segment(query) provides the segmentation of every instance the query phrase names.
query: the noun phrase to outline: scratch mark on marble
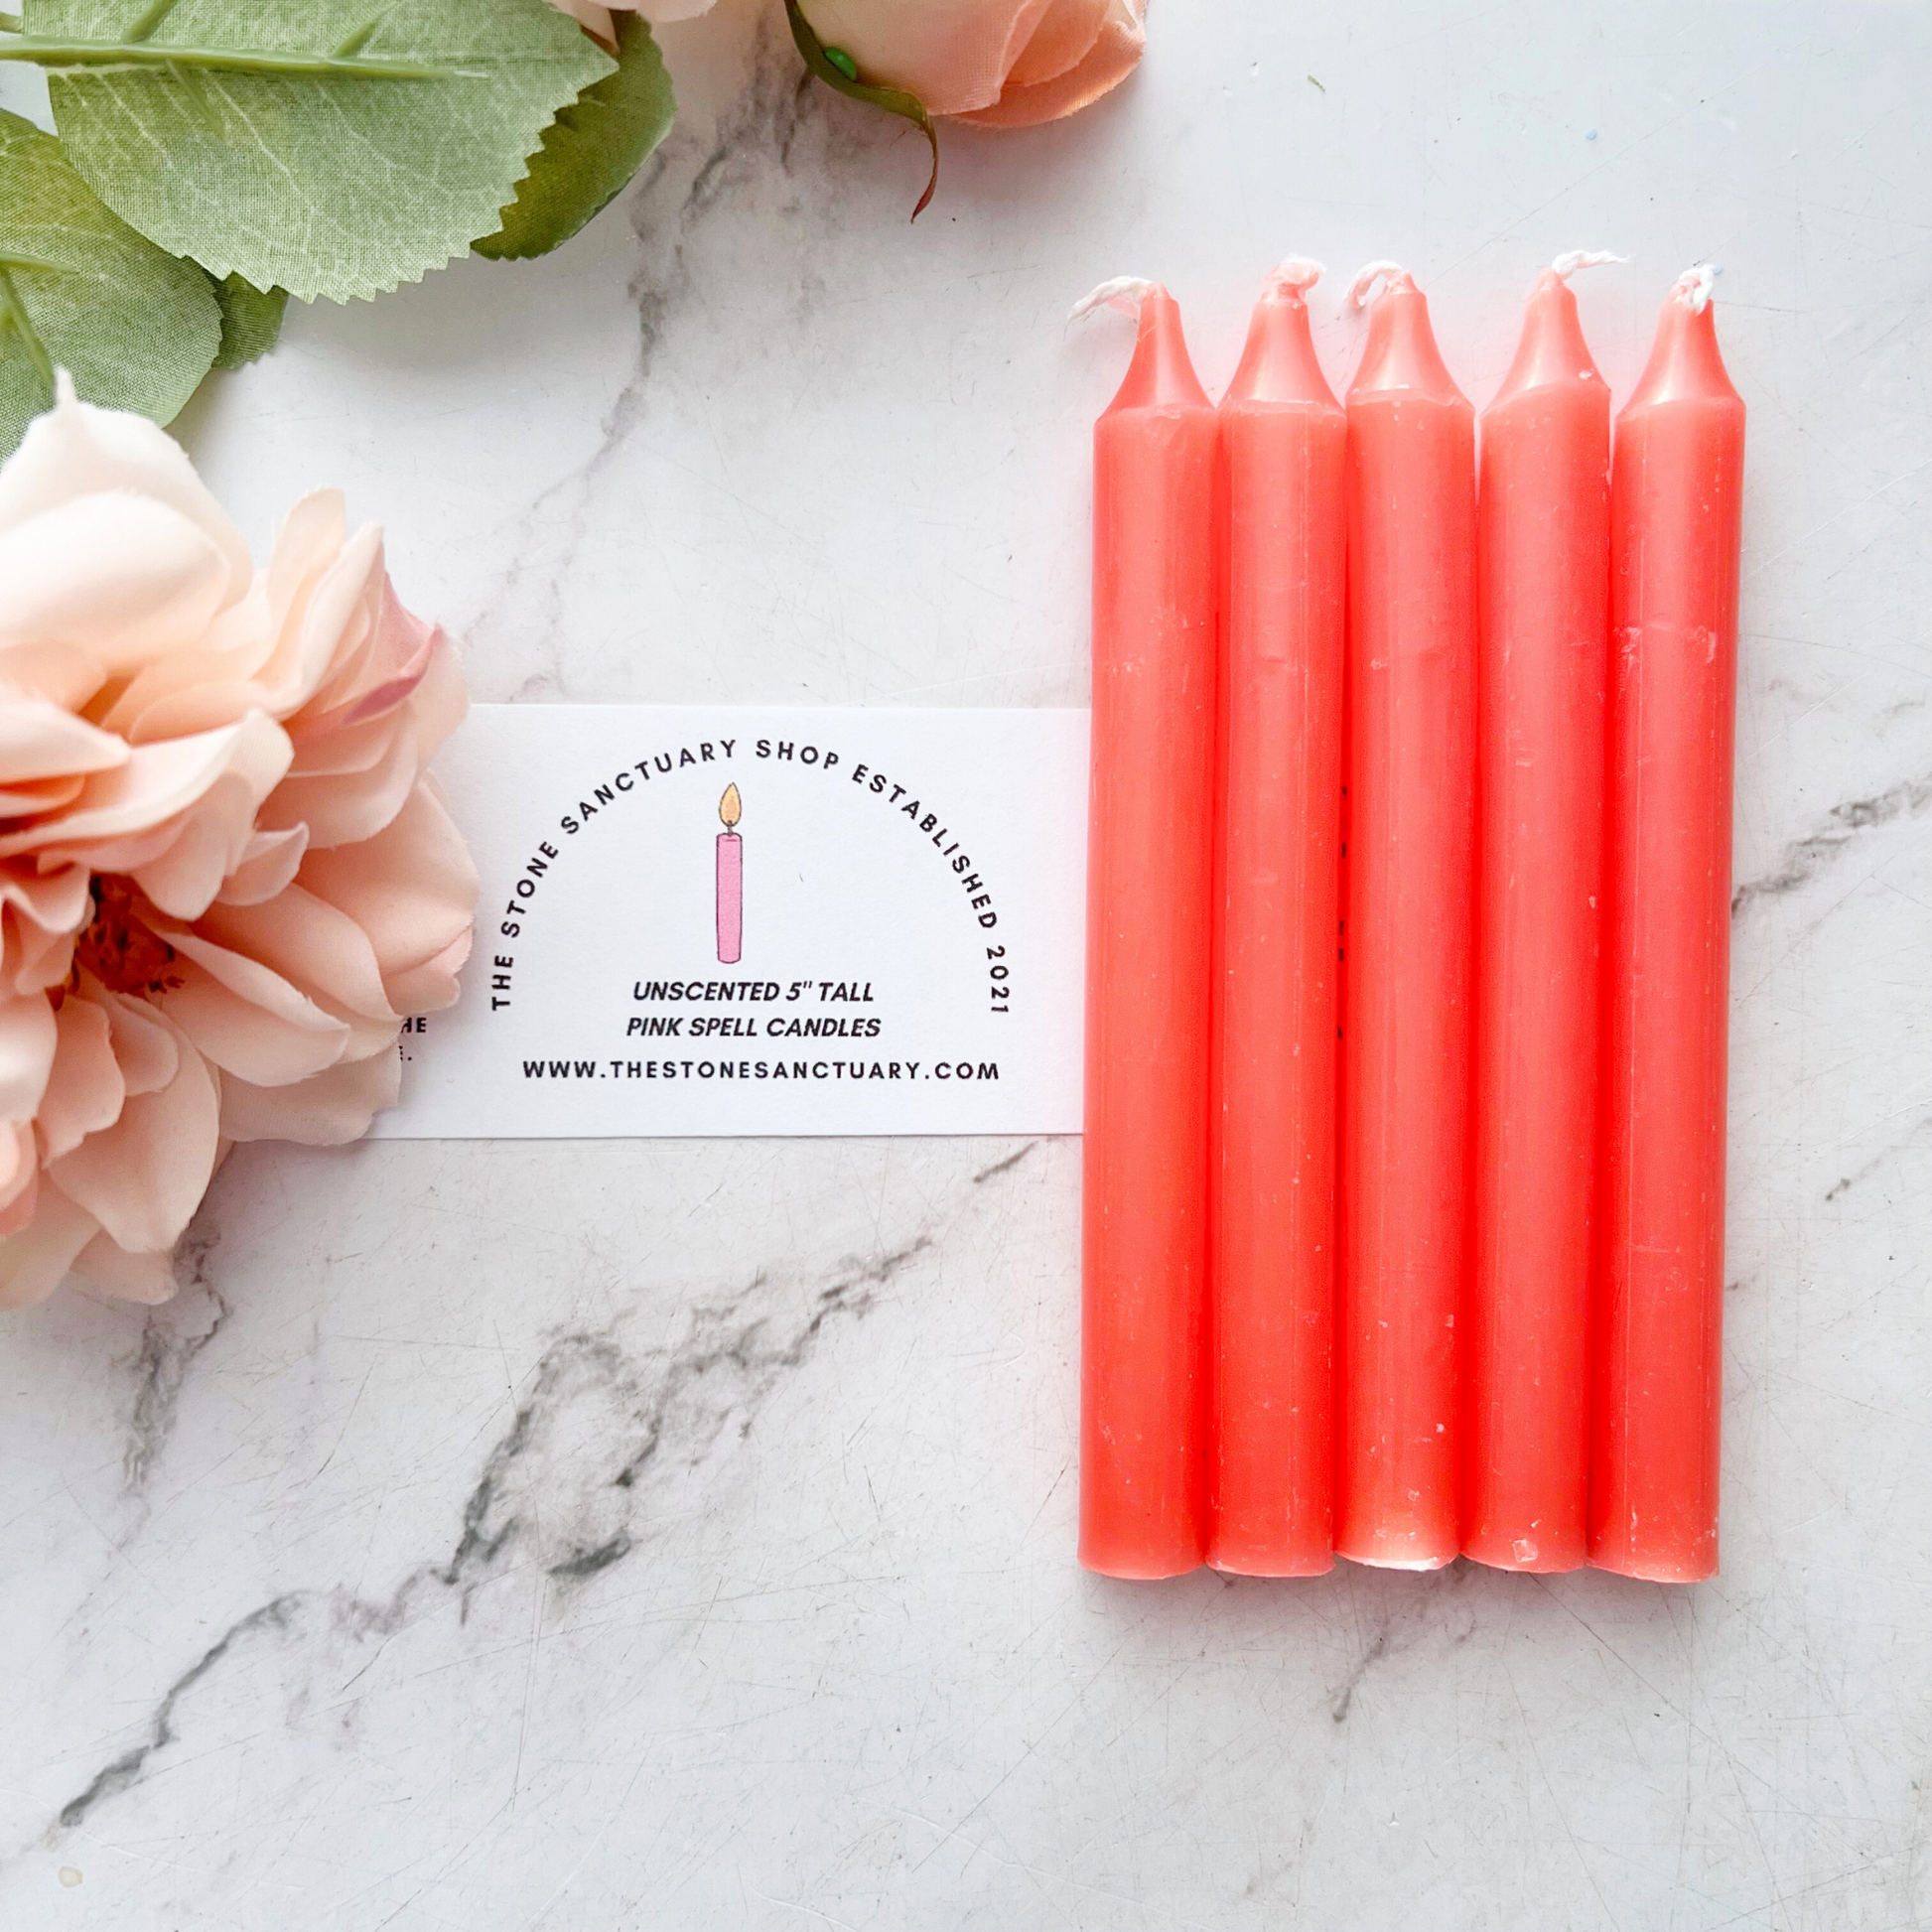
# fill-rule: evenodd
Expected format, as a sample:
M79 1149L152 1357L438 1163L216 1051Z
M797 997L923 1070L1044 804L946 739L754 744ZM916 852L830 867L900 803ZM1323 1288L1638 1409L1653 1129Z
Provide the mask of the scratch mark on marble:
M979 1185L1012 1170L1035 1151L1039 1144L1036 1139L1028 1143L1011 1155L973 1174L973 1185Z
M1352 1668L1339 1693L1332 1703L1330 1714L1332 1722L1337 1725L1345 1723L1350 1713L1356 1689L1373 1665L1386 1654L1388 1646L1388 1631L1386 1627L1380 1630Z
M1906 816L1921 817L1932 804L1932 774L1903 781L1871 797L1844 801L1831 808L1829 828L1787 844L1776 871L1736 887L1730 906L1733 919L1758 900L1794 893L1823 872L1860 833Z
M1917 1121L1903 1137L1887 1146L1860 1167L1839 1178L1826 1192L1824 1198L1827 1202L1834 1201L1870 1176L1915 1142L1932 1127L1932 1116L1927 1116Z

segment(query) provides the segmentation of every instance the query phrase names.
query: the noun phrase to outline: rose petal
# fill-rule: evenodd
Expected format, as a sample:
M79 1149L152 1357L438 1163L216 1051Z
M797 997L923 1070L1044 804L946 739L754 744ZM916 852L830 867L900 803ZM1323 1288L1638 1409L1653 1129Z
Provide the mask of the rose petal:
M1124 80L1137 65L1145 48L1144 0L1112 0L1105 25L1089 54L1070 70L1036 85L1009 87L996 104L959 116L970 124L991 128L1012 128L1034 125L1064 117L1086 106Z
M412 699L411 710L415 725L419 768L426 768L445 741L467 715L469 703L467 688L454 646L439 628L436 647Z
M592 0L552 0L552 4L597 36L607 48L616 49L616 34L610 10Z
M273 716L283 719L300 708L346 658L361 647L376 622L383 570L381 532L374 526L364 526L349 538L316 583L297 624L278 646L275 657L256 674Z
M42 1100L53 1064L59 1030L52 1007L45 994L36 993L0 1001L0 1120L31 1121Z
M934 114L962 114L998 102L1007 75L1052 4L1052 0L926 0L912 6L902 0L810 0L804 9L821 43L847 51L867 80L908 89Z
M108 491L130 491L170 506L200 529L224 559L237 598L248 589L252 568L246 545L177 443L144 417L77 402L70 379L63 372L57 377L57 406L33 419L19 448L0 470L0 533L73 498Z
M0 1308L22 1308L45 1300L61 1285L74 1257L97 1232L98 1222L54 1185L41 1185L34 1219L27 1229L0 1241Z
M422 680L440 643L447 642L440 627L415 618L401 606L385 574L376 631L361 669L367 674L338 691L335 680L289 724L298 741L361 723L394 708L408 698Z
M0 645L66 645L82 649L112 672L135 669L158 655L195 643L229 598L229 567L219 550L192 521L165 504L123 490L74 499L0 534L0 581L7 589L0 611Z
M220 1104L217 1081L197 1049L177 1031L178 1067L174 1079L157 1091L130 1095L115 1125L91 1136L46 1170L59 1188L92 1214L122 1248L145 1252L171 1249L207 1191L216 1150Z
M255 831L240 860L224 881L217 897L223 903L255 905L280 894L295 877L309 844L307 827L300 825L284 831Z
M256 712L232 726L188 738L133 749L123 765L92 775L76 807L45 823L0 837L0 858L31 850L50 858L97 861L101 856L83 848L154 829L202 800L225 772L236 772L256 798L266 797L292 759L292 747L279 726ZM102 861L95 870L119 870L120 866Z
M1067 72L1091 52L1107 17L1110 0L1055 0L1005 76L1005 90L1038 83Z
M455 1004L460 992L459 975L473 948L474 930L469 927L429 962L384 978L391 1002L399 1012L412 1016L441 1011Z
M0 788L0 817L15 819L40 816L65 808L77 798L84 785L84 777L77 774L70 777L46 779Z
M127 762L128 747L114 735L97 729L58 705L37 697L12 697L0 704L0 786L110 770Z
M68 710L77 710L92 698L106 680L105 667L88 652L75 646L57 644L29 644L0 648L0 691L25 697L39 697Z
M213 906L200 923L199 936L269 966L327 1012L349 1023L350 1035L345 1056L359 1057L394 1039L401 1020L388 1005L371 943L352 918L296 884L274 899L257 906Z
M225 1071L266 1087L306 1078L338 1061L349 1043L349 1025L323 1010L268 966L191 934L172 930L164 934L176 948L180 983L156 998L156 1006L185 1033L200 1051Z
M32 1220L37 1204L40 1162L33 1124L26 1121L0 1123L0 1238L23 1231Z
M176 1031L164 1024L148 1003L113 992L82 974L79 991L107 1014L115 1057L128 1095L142 1095L163 1089L176 1078L180 1065Z
M172 1249L151 1253L127 1251L102 1230L88 1242L70 1264L70 1271L114 1298L142 1305L160 1305L174 1298L178 1288L174 1273Z
M257 1087L230 1076L222 1080L221 1134L234 1141L279 1139L314 1145L343 1145L362 1137L376 1111L394 1104L399 1090L400 1057L393 1047L364 1058L344 1062L296 1085L272 1088Z
M179 836L155 859L129 868L136 883L160 910L177 919L193 919L205 911L255 840L254 821L262 793L254 775L232 772L224 775L183 820Z
M439 798L425 785L418 785L387 828L364 842L310 853L299 876L303 887L351 917L367 937L385 981L433 959L470 928L479 892L478 874L460 834ZM420 1010L396 1006L397 1013Z
M281 829L306 824L312 850L367 840L392 820L416 783L420 768L417 735L407 712L378 722L390 734L380 760L364 771L284 779L261 809L260 823L264 829Z
M50 1079L35 1120L43 1160L56 1160L72 1150L89 1134L101 1131L117 1120L125 1099L126 1084L114 1051L108 1012L89 999L69 994L57 1015L58 1042Z

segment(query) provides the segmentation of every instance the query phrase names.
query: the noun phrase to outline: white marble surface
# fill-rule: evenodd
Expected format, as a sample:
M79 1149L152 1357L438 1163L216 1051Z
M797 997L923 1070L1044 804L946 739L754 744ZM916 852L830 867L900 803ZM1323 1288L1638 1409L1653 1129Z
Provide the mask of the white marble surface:
M301 486L332 480L388 526L404 595L460 631L482 698L1030 703L1083 699L1086 426L1122 363L1123 329L1060 330L1068 301L1106 273L1159 273L1182 296L1204 377L1225 381L1258 276L1281 253L1405 258L1424 279L1449 360L1479 403L1500 376L1532 270L1561 247L1613 245L1636 258L1581 290L1598 359L1626 391L1668 279L1700 255L1723 262L1721 331L1751 419L1738 817L1724 1574L1705 1587L1342 1570L1314 1585L1108 1585L1072 1564L1077 1143L412 1145L239 1154L198 1222L179 1303L152 1315L73 1295L4 1323L0 1917L8 1932L754 1927L1890 1928L1932 1925L1932 1529L1924 1204L1932 1184L1932 807L1928 44L1922 7L1156 3L1145 70L1117 99L1037 134L947 133L940 199L913 229L917 138L797 81L774 3L726 15L669 37L687 111L650 176L560 256L525 268L469 262L374 308L298 314L269 361L210 387L180 430L258 544ZM1354 341L1329 300L1322 344L1340 377Z

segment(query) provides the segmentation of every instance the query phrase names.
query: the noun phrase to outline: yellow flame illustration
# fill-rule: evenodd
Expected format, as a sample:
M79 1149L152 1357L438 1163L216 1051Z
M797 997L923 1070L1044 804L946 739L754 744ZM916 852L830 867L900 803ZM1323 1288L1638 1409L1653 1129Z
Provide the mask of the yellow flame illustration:
M720 819L728 830L735 828L742 816L742 800L736 782L729 784L722 797L719 808Z

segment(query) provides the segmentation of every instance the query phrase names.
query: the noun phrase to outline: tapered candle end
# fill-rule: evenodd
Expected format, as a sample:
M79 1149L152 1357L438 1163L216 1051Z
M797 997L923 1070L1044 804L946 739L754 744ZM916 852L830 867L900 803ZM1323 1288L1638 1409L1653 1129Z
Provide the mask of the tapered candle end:
M1490 406L1492 410L1527 390L1578 383L1605 386L1582 333L1577 301L1559 266L1543 269L1526 308L1523 330L1512 364Z
M1129 409L1169 407L1211 407L1188 358L1178 305L1162 284L1125 279L1104 285L1073 311L1076 318L1099 306L1138 307L1139 326L1134 354L1122 383L1103 415Z
M1374 273L1385 278L1381 292L1368 302L1369 328L1362 358L1349 392L1350 401L1391 394L1438 402L1466 404L1443 360L1431 327L1427 301L1408 272L1390 264L1374 264ZM1366 269L1356 282L1358 301L1371 272Z
M1245 403L1316 405L1331 410L1339 409L1313 349L1306 292L1321 272L1316 264L1291 260L1272 276L1255 308L1242 359L1223 401L1223 407Z
M1723 361L1716 335L1714 306L1709 298L1714 271L1700 267L1679 278L1663 304L1650 357L1621 415L1666 402L1727 398L1741 403Z

